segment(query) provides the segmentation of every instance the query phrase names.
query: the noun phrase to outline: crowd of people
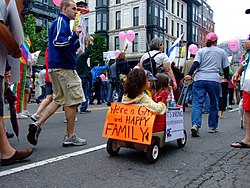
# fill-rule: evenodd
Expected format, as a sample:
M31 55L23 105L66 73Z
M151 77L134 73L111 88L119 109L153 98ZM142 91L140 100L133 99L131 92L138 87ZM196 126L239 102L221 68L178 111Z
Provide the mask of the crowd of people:
M230 64L225 52L217 46L218 36L214 33L209 33L206 38L206 47L198 50L190 51L190 57L184 64L182 68L176 66L174 62L170 62L164 51L163 41L159 38L155 38L150 41L150 50L142 56L137 66L131 68L126 59L126 52L121 52L114 62L107 62L101 66L99 61L95 61L92 67L88 63L94 41L93 37L86 38L84 51L80 48L80 44L78 38L83 29L80 25L76 26L75 30L72 34L70 27L70 21L75 19L78 11L77 4L70 0L62 0L60 7L60 12L56 19L49 30L49 38L48 47L45 52L45 65L43 69L37 76L35 81L38 85L40 90L40 95L37 95L37 102L39 106L37 110L34 114L28 114L27 106L30 86L30 73L28 70L26 88L27 90L24 99L23 113L18 115L28 115L34 122L29 124L27 138L29 143L36 146L38 142L38 139L47 120L56 112L58 108L63 107L65 111L65 121L67 124L66 132L62 144L64 146L82 146L87 144L87 140L76 135L74 128L76 119L76 113L79 107L81 113L92 113L88 109L88 105L98 104L106 103L109 107L114 100L117 94L117 101L126 104L140 103L150 110L160 114L164 114L168 105L166 102L170 97L176 101L178 100L182 86L182 80L193 83L188 92L185 105L192 104L192 110L191 123L192 121L191 134L194 138L200 136L199 131L202 125L202 114L204 111L205 100L210 99L207 108L209 133L216 133L218 130L218 119L223 117L223 111L226 111L228 84L231 78L229 72ZM6 134L3 117L4 113L4 103L2 95L4 78L8 80L11 74L9 69L4 72L8 53L13 57L18 58L22 55L18 45L5 24L7 17L1 9L0 12L0 50L1 54L0 59L0 139L1 165L9 165L29 157L33 151L32 149L20 150L15 150L9 143ZM243 108L245 111L246 135L243 140L230 145L237 148L250 147L250 94L243 90ZM245 63L240 65L236 72L233 74L231 83L235 85L240 75L244 70ZM146 70L145 62L153 58L154 64L151 70ZM250 39L245 46L246 53L249 53L250 47ZM0 7L6 8L6 1L0 0ZM248 57L245 53L241 62L248 62Z

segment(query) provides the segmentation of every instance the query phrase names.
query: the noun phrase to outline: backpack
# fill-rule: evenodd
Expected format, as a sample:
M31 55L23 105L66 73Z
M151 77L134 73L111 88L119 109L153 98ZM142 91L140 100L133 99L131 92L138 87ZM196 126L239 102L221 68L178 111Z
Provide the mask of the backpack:
M156 67L156 63L154 59L155 56L161 53L162 52L158 52L153 56L151 57L150 53L148 51L149 57L150 58L145 59L142 64L142 65L144 69L149 71L154 75L158 74L157 73Z

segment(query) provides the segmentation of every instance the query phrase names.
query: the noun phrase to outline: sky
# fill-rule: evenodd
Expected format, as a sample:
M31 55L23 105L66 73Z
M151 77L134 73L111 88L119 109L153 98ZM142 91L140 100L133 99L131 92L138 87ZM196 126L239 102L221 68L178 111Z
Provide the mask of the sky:
M250 10L250 0L207 0L207 4L211 7L214 12L215 32L217 34L218 38L218 42L229 41L227 40L236 39L246 39L250 33L250 14L245 14L245 10L249 8Z

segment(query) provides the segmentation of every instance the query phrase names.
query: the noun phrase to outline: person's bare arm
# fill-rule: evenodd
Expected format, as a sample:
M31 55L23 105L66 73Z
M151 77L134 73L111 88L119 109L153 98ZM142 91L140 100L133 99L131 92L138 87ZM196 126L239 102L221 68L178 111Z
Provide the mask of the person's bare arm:
M175 77L171 68L170 63L165 63L164 62L163 67L165 71L170 77L173 83L173 89L176 90L177 89L177 85Z
M12 35L9 30L4 24L4 23L0 21L0 43L6 47L10 53L11 56L15 58L18 58L22 56L21 51L18 45L15 41Z

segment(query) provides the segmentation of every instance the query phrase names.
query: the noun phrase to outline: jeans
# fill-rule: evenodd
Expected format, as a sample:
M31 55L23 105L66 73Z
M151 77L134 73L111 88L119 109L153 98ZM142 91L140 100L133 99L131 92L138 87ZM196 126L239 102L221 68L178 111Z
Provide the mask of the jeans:
M122 84L116 81L113 82L109 82L110 86L110 89L108 91L108 95L107 102L113 102L114 100L114 91L115 89L118 95L118 100L116 101L121 102L124 91L123 86Z
M106 81L102 81L101 86L101 99L103 103L106 101L107 101L108 89L108 82Z
M206 95L205 101L203 105L203 112L209 113L210 111L210 100L208 95Z
M90 84L89 78L85 77L81 77L82 85L82 86L84 93L86 101L81 103L80 111L86 111L88 107L89 96Z
M208 126L211 128L217 128L218 126L218 118L219 102L219 98L221 91L221 84L217 82L211 81L201 80L193 83L193 94L192 113L192 125L196 125L200 128L201 128L202 120L202 114L203 102L204 104L206 97L207 92L209 97L210 101L210 111L208 119Z

